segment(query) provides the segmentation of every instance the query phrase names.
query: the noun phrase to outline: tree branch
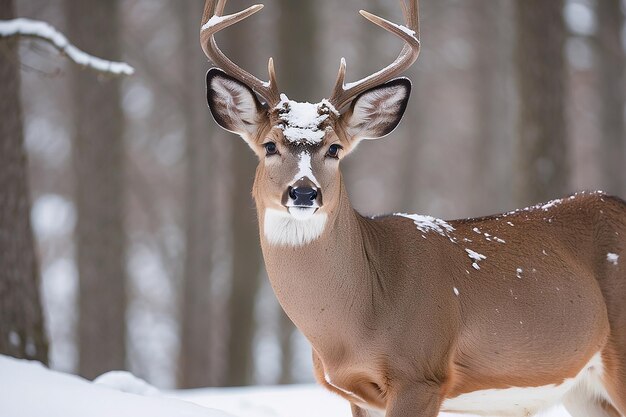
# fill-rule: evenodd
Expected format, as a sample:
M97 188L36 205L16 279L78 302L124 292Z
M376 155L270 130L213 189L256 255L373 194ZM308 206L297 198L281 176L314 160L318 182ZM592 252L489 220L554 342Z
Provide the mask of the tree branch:
M66 37L52 26L46 22L22 18L9 20L0 20L0 39L4 38L19 37L36 38L47 42L72 61L78 65L100 73L112 74L117 76L126 75L132 75L135 69L126 63L105 60L88 54L82 51L69 42Z

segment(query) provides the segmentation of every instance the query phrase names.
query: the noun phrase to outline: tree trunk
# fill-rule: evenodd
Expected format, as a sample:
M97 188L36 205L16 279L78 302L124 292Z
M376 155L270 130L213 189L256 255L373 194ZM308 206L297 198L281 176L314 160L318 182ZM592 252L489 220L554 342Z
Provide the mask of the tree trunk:
M0 353L16 357L37 360L47 364L48 360L48 347L39 292L39 273L34 240L30 220L30 202L26 153L24 148L23 123L19 93L20 87L19 59L17 51L17 39L0 40L0 147ZM13 0L0 0L0 19L11 19L16 17Z
M231 292L228 307L229 326L228 347L228 357L224 385L233 386L250 384L253 376L253 344L255 325L254 311L255 301L259 286L259 274L261 266L261 256L255 207L251 195L251 191L257 163L256 157L242 139L230 138L234 142L232 156L232 229L233 233L232 254L233 259ZM259 37L255 27L256 21L251 20L232 29L223 43L228 56L241 66L262 77L267 73L256 71L266 66L250 51L249 44L258 41ZM229 3L230 10L241 10L249 5L245 2L239 0Z
M79 279L79 321L78 332L79 354L79 373L88 378L92 378L106 371L125 368L125 347L126 333L125 320L126 302L125 235L123 222L125 205L123 181L124 175L123 116L120 104L120 78L106 78L98 77L91 73L72 66L71 70L72 109L75 128L73 140L73 159L76 182L76 203L78 217L76 231L76 251ZM98 56L120 60L120 27L117 0L90 2L82 0L66 0L65 4L69 38L75 40L78 47Z
M213 125L207 108L204 87L204 76L207 65L198 43L198 31L204 0L184 1L177 8L182 30L181 48L183 52L183 111L185 119L187 146L186 200L185 204L186 244L180 321L182 334L179 367L179 387L184 388L211 386L214 380L210 359L211 355L211 283L210 276L212 265L212 222L214 208L211 203L211 167L213 162L210 135Z
M518 89L519 93L518 148L519 158L518 199L520 204L535 203L564 195L569 191L569 175L565 113L566 71L563 49L566 35L563 17L563 0L544 1L540 0L516 0L516 46L515 51Z
M624 122L625 89L625 58L621 35L622 25L624 20L620 0L602 0L597 2L598 38L597 64L600 96L600 125L602 142L601 153L601 164L603 176L603 186L607 192L626 196L626 137Z
M510 51L512 38L508 36L509 29L507 19L508 3L504 1L474 0L468 4L477 57L475 69L475 89L477 120L476 138L474 147L475 153L472 161L474 174L474 184L481 184L472 193L473 210L477 213L484 212L496 212L504 209L510 205L510 192L512 181L509 157L504 155L510 154L509 145L514 136L509 132L508 117L509 104L507 75L510 71L509 65L511 57Z

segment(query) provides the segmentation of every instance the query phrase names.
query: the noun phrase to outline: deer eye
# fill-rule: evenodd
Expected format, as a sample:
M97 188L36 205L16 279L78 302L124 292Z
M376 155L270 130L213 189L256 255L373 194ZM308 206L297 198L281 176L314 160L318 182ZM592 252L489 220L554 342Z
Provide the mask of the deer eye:
M266 151L266 155L268 156L278 154L278 150L276 144L273 142L268 142L264 144L263 145Z
M337 144L334 144L330 146L327 152L326 156L333 158L338 158L339 151L344 148L342 146Z

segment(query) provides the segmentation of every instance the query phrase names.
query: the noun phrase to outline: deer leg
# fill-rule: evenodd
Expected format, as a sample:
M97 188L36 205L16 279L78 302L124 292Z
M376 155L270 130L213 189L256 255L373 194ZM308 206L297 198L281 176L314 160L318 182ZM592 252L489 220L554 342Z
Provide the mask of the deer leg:
M385 415L384 411L380 410L368 410L364 409L353 403L351 403L351 405L352 417L384 417Z
M612 333L609 341L602 354L605 367L605 375L603 384L610 398L610 401L622 416L626 417L626 354L622 353L626 351L626 326L622 323L626 323L626 313L623 312L614 323L619 323L612 327Z
M563 404L572 417L619 417L622 415L609 403L601 398L595 398L591 395L587 395L579 390L574 390L565 397Z
M437 417L440 409L441 401L440 389L424 384L414 385L395 391L391 391L389 398L388 396L386 417Z
M614 404L616 409L620 412L622 416L626 416L626 358L621 359L621 363L613 369L607 371L607 384L605 384L607 390L611 398L611 402Z

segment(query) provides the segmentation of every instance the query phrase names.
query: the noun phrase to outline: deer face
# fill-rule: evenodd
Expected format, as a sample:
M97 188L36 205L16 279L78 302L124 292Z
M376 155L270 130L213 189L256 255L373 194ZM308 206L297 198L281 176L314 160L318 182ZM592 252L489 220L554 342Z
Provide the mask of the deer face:
M253 192L257 205L263 208L266 236L276 243L294 242L280 233L272 232L271 228L300 227L300 238L294 240L303 244L319 236L323 231L328 215L334 211L338 203L341 178L339 167L341 161L363 139L376 139L387 135L397 126L406 108L411 86L408 79L398 78L365 91L356 97L345 112L340 114L328 100L315 104L290 101L285 95L281 95L279 103L271 108L264 107L250 87L218 69L211 69L207 75L207 100L214 119L222 127L241 136L257 155L259 159Z

